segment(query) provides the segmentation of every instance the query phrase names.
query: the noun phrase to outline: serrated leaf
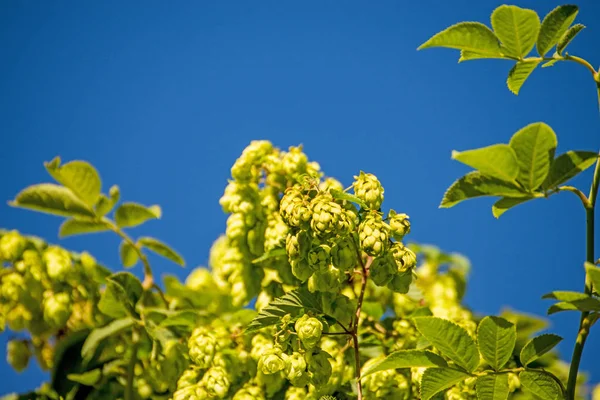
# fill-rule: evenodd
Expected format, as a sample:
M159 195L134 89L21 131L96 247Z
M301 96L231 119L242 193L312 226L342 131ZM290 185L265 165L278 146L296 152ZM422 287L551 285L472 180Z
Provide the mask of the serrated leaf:
M520 351L523 346L529 341L530 336L548 327L548 321L538 316L519 312L509 309L504 309L501 314L501 316L516 325L517 331L517 341L516 350Z
M518 57L526 56L533 48L536 42L540 28L540 21L536 12L532 10L509 5L501 5L492 12L491 19L491 23L495 34L500 40L503 46L510 51L511 55Z
M93 386L99 382L102 376L102 369L94 369L92 370L78 374L68 374L67 377L69 380L88 386Z
M89 163L85 161L77 160L69 162L60 166L60 158L57 157L51 161L44 164L48 172L56 181L72 191L76 196L89 206L93 207L96 203L101 192L101 179L96 169Z
M119 318L131 315L136 316L135 305L142 296L143 290L141 282L133 275L127 272L119 272L107 278L107 282L105 290L102 294L98 306L99 310L103 313L114 318Z
M515 325L502 318L489 316L482 319L477 330L477 341L480 352L485 361L497 371L503 367L510 358L516 343L517 335Z
M563 52L570 43L577 35L577 34L586 27L582 24L576 24L572 26L562 35L557 44L557 48L556 50L558 54L562 55Z
M564 400L561 388L557 382L545 373L534 371L522 371L519 375L522 387L524 388L525 392L531 395L536 399L541 400Z
M137 203L133 203L124 203L115 211L115 221L119 227L135 227L151 219L160 219L162 214L161 209L158 205L155 205L147 207Z
M528 201L534 199L535 197L528 196L530 197L514 198L508 197L504 197L497 201L492 207L492 212L494 217L498 218L510 209L518 205Z
M267 326L271 326L280 322L281 318L287 314L294 316L299 314L303 310L310 311L316 314L323 314L319 293L311 293L303 288L288 292L283 296L277 298L270 302L268 306L264 307L247 327L245 332L252 332Z
M472 51L465 50L461 50L460 55L460 57L458 61L460 63L466 61L481 59L511 59L506 57L502 54L484 54Z
M545 56L548 51L556 44L567 30L577 16L578 11L578 7L574 5L563 5L557 7L547 14L543 19L537 41L537 50L540 56Z
M505 181L512 182L515 180L519 172L519 168L515 151L509 145L503 144L497 144L489 146L460 152L456 151L452 151L452 159L456 160L471 167L476 169L484 175L500 179Z
M109 197L105 196L105 195L101 193L95 206L96 210L96 214L99 216L103 216L109 213L118 202L120 198L120 190L117 185L113 185L109 191Z
M593 287L596 292L596 293L600 294L600 268L589 262L586 262L584 266L587 275L591 281L593 285Z
M130 268L136 265L139 260L139 256L137 251L134 246L125 241L122 241L119 250L121 262L125 268Z
M443 47L469 51L481 54L502 55L500 44L498 39L494 33L486 26L478 22L462 22L451 26L433 36L419 47L418 50L434 47Z
M478 377L476 381L476 391L478 400L504 400L508 399L509 389L508 374L500 374L496 375L486 375Z
M356 204L357 204L363 208L366 208L366 204L359 198L357 196L338 190L332 189L331 188L330 193L334 199L349 201Z
M150 237L142 237L138 239L137 243L150 250L172 261L181 266L185 266L185 262L182 256L166 244L162 242L157 239Z
M432 352L425 350L400 350L390 354L386 357L371 365L362 372L361 377L362 378L374 373L386 370L402 368L425 367L446 367L447 365L446 361L438 355Z
M59 229L59 237L63 238L64 237L75 235L101 232L109 230L109 226L105 222L96 220L66 219L61 225Z
M473 372L479 364L480 360L476 345L474 341L465 329L447 320L435 317L418 317L413 320L418 331L444 355L469 372Z
M523 348L520 353L520 360L523 366L527 367L526 366L551 350L563 339L560 336L552 334L542 334L542 335L535 337L528 342Z
M453 386L458 383L471 376L461 371L449 368L429 368L424 371L421 382L421 400L429 400L438 393Z
M521 129L513 135L509 143L511 147L515 150L520 168L518 180L526 189L533 191L537 189L545 180L550 170L557 144L557 140L556 135L550 127L542 122L538 122L529 125Z
M86 204L74 195L72 191L65 187L54 184L45 183L30 186L21 191L16 197L14 201L9 203L11 206L30 209L56 215L71 217L95 217L94 211Z
M449 208L465 200L478 197L487 196L512 197L527 197L531 196L516 185L494 178L483 175L479 172L475 171L464 176L453 183L446 191L440 205L441 208Z
M116 335L134 326L136 322L133 318L129 318L118 319L111 322L105 326L100 328L97 328L91 331L82 347L81 354L84 359L88 360L92 358L96 350L102 341L111 336Z
M552 189L563 183L564 183L593 165L599 157L598 153L586 151L569 151L562 154L553 161L548 175L543 184L543 187L547 189Z
M507 84L508 88L513 94L518 95L521 88L529 76L535 69L541 61L539 60L526 60L517 62L509 72L507 80Z

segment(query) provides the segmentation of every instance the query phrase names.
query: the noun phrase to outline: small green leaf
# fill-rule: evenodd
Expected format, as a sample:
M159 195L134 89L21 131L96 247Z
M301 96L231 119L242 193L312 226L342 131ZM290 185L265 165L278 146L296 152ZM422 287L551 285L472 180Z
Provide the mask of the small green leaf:
M503 367L510 358L516 343L517 334L515 325L504 319L497 317L489 316L482 319L477 330L477 339L479 350L485 361L497 371Z
M329 191L331 192L330 193L335 199L349 201L358 205L366 209L366 205L361 199L354 195L338 190L333 189Z
M446 361L438 355L432 352L425 350L400 350L390 354L385 358L371 365L362 372L361 377L363 378L371 374L385 370L402 368L425 367L446 367L447 365Z
M509 145L503 144L496 144L490 146L461 152L455 151L452 152L452 158L477 170L484 175L500 179L505 181L514 182L519 172L519 168L515 151Z
M598 153L586 151L569 151L562 154L553 161L548 175L543 184L543 187L547 189L551 189L556 187L561 184L566 182L572 178L593 165L599 157Z
M537 42L537 50L540 56L545 56L548 51L558 42L577 16L578 11L578 7L574 5L563 5L555 8L545 16L542 22Z
M500 44L498 39L494 33L486 26L478 22L461 22L450 27L436 34L420 46L418 50L435 47L445 47L485 54L502 56Z
M498 218L510 209L518 205L528 201L534 199L535 197L528 196L530 197L514 198L508 197L504 197L497 201L492 207L492 212L494 217Z
M75 235L91 233L101 232L109 230L109 226L105 222L96 220L66 219L61 225L59 229L59 237L65 237Z
M533 191L537 189L544 181L549 173L557 143L556 135L552 129L544 123L539 122L528 125L517 132L511 137L510 145L516 152L520 168L518 180L526 189Z
M553 299L561 301L569 302L573 302L590 299L590 296L588 294L580 292L566 291L553 291L542 296L543 299Z
M449 208L465 200L478 197L487 196L512 197L530 197L531 195L515 185L501 180L483 175L479 172L475 171L464 176L456 181L449 187L445 193L439 208Z
M51 161L44 164L49 174L58 182L70 190L80 199L89 206L93 207L96 203L101 192L101 180L97 171L92 165L85 161L78 160L69 162L60 166L60 158L57 157Z
M30 186L21 191L16 197L14 201L9 203L11 206L30 209L56 215L71 217L95 217L94 211L86 204L74 195L72 191L65 187L54 184L44 183Z
M102 341L111 336L116 335L132 327L137 322L132 318L124 318L115 320L103 327L92 330L82 347L81 354L84 359L89 360L93 357L96 350Z
M597 294L600 294L600 268L589 262L586 262L584 266L587 275L591 281L594 289Z
M107 282L105 290L101 296L98 306L101 312L114 318L120 318L129 315L136 316L135 306L142 295L143 291L142 285L138 279L133 275L127 272L119 272L107 278Z
M135 266L139 260L139 256L137 251L134 246L130 245L127 241L122 241L120 247L120 258L122 263L125 268L129 268Z
M527 367L526 366L551 350L563 339L560 336L552 334L542 334L542 335L535 337L528 342L523 348L520 353L520 360L523 366Z
M573 39L576 37L579 32L585 28L585 26L581 24L575 24L568 29L562 36L559 40L557 44L557 53L562 55L563 52Z
M529 76L539 64L542 61L536 60L524 60L516 63L510 71L507 80L507 84L508 88L513 94L518 95L521 88Z
M421 400L429 400L438 393L453 386L458 383L471 376L459 370L448 368L429 368L424 371L421 382Z
M93 386L97 384L100 380L102 376L102 369L94 369L92 370L78 374L68 374L67 377L69 380L88 386Z
M509 389L508 374L500 374L496 375L486 375L478 377L476 381L476 391L478 400L507 400L509 393Z
M185 262L182 256L166 244L154 238L150 237L142 237L138 239L137 243L142 246L172 261L181 266L185 266Z
M465 50L461 50L460 57L458 61L460 63L466 61L481 59L511 59L506 57L501 54L484 54L472 51Z
M574 311L587 312L600 311L600 305L595 299L591 298L587 301L567 302L560 302L556 303L549 307L547 314L550 315L560 312L567 311Z
M99 216L103 216L110 212L119 200L120 198L120 190L117 185L113 185L109 191L109 197L105 196L104 194L100 194L98 201L96 204L96 214Z
M253 264L258 264L262 262L270 259L287 255L285 248L277 248L265 253L259 257L253 260L252 261Z
M161 208L157 205L147 207L137 203L124 203L115 211L115 221L119 227L135 227L151 219L161 219Z
M509 5L501 5L492 12L491 19L491 23L495 34L500 40L503 46L510 51L510 54L517 57L524 57L532 50L536 42L540 28L540 21L536 12L532 10Z
M413 320L418 331L444 355L469 372L473 372L479 364L480 359L476 344L466 330L450 321L435 317L418 317Z
M552 67L553 65L559 61L561 60L557 59L554 59L549 61L548 61L541 65L543 66L540 67L545 68Z
M522 371L519 375L522 387L525 389L525 392L531 395L538 400L565 400L560 385L553 379L545 373L534 371Z

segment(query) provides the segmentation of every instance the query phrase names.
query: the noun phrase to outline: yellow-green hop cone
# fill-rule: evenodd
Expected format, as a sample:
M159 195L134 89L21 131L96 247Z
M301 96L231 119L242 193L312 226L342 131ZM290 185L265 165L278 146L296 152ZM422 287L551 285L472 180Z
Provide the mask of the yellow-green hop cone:
M391 252L396 263L398 268L398 271L403 272L411 270L416 266L417 262L417 258L415 253L403 244L399 242L395 242L391 248Z
M384 286L388 284L394 277L398 270L396 263L392 255L388 252L378 257L374 258L371 264L369 271L369 278L378 286Z
M333 178L329 177L325 179L319 184L319 190L321 191L328 192L332 190L343 191L344 189L343 185L337 180Z
M389 229L388 225L384 223L381 216L377 213L371 213L365 217L365 219L359 224L359 238L361 249L370 256L379 256L385 253L389 247Z
M329 245L323 244L314 243L307 255L307 259L310 266L314 271L326 271L329 267L331 263L331 249Z
M290 386L286 391L284 400L308 400L308 394L306 388L302 387L300 387Z
M307 259L302 258L297 260L291 261L290 262L292 274L298 279L303 282L310 278L313 275L314 271L309 264Z
M310 317L307 313L300 318L296 321L295 325L295 329L298 336L303 345L307 349L313 349L320 341L323 330L323 325L319 319L312 317Z
M240 183L233 181L228 184L223 195L219 201L225 213L244 213L246 214L255 212L260 203L260 198L258 185L254 184Z
M13 261L20 257L25 248L27 244L27 240L16 231L11 231L1 236L0 241L0 261Z
M286 252L288 256L290 263L295 260L306 257L311 247L310 239L305 231L300 231L294 234L291 233L287 235L286 240Z
M394 210L390 210L388 218L391 233L395 239L400 240L406 235L410 232L411 227L408 215L403 213L397 214Z
M288 236L289 229L279 214L275 213L270 217L268 218L266 228L264 234L264 251L268 252L277 248L280 248L286 245L287 236Z
M31 355L31 351L27 342L22 340L10 340L7 344L7 354L6 358L9 365L18 372L20 372L27 368Z
M353 240L349 237L344 237L340 239L332 246L331 251L332 262L334 266L343 271L348 271L354 268L358 265L358 256L357 249L355 245Z
M287 367L285 371L286 377L290 382L293 386L302 387L307 385L309 381L309 377L306 369L307 365L303 355L297 352L293 352L289 357L289 361Z
M68 293L56 293L47 295L44 300L43 307L44 321L54 328L59 328L65 326L71 314L72 308L72 304L70 296Z
M258 368L263 374L268 375L274 374L285 370L289 361L287 355L283 353L281 348L275 347L265 351L260 358L258 364Z
M302 145L297 147L290 147L288 152L284 153L282 159L282 165L283 169L288 176L295 179L300 175L306 173L308 168L308 159L306 155L302 150Z
M300 227L308 223L311 219L311 210L309 201L302 192L302 186L297 185L287 189L280 202L280 214L285 223L292 227Z
M65 279L72 269L72 261L69 253L65 250L57 246L50 246L43 252L43 259L46 265L46 269L48 276L52 279L61 281Z
M247 382L244 386L235 393L232 400L261 400L265 399L264 393L261 387L257 385L252 382Z
M374 174L366 173L361 171L359 176L354 176L355 180L353 183L353 187L355 195L364 202L368 209L377 210L380 208L384 198L384 190L381 184Z
M12 331L20 331L30 327L30 325L33 320L33 316L30 310L26 308L23 304L18 304L9 310L6 314L6 323Z
M192 367L187 369L186 369L178 379L177 382L177 389L183 389L192 386L196 385L202 377L202 371L197 368Z
M329 265L326 270L319 270L315 272L310 277L308 281L308 287L309 291L313 292L317 291L324 292L338 292L342 285L342 280L344 277L344 273L338 269L331 265Z
M319 351L318 353L310 355L311 353L307 354L307 360L309 375L311 383L312 384L317 387L321 386L326 385L330 378L332 373L332 367L330 361L329 362L330 355L324 351Z
M0 289L0 294L2 298L6 301L14 303L20 302L25 296L27 292L27 287L25 279L22 275L16 272L10 272L2 277Z
M332 196L328 193L321 193L314 198L311 202L312 217L310 222L310 226L317 236L326 236L334 232L337 232L341 226L341 218L344 211L341 205L335 202Z
M226 223L226 235L228 239L232 242L245 240L247 233L251 226L247 225L247 221L246 214L240 213L234 213L229 216Z
M188 341L189 356L191 361L201 368L208 368L213 360L218 345L215 337L210 334L206 328L201 327L194 330Z
M406 294L408 291L412 282L413 274L411 270L406 271L397 273L393 278L387 285L389 289L397 293Z
M211 367L204 375L201 382L206 391L210 397L215 397L220 399L224 399L227 395L231 384L230 380L229 375L226 370L221 367Z

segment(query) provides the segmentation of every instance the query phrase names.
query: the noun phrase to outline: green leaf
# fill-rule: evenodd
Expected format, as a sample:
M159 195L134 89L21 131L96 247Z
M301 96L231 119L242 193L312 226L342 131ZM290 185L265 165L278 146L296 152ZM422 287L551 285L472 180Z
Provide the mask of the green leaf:
M435 317L418 317L413 320L418 331L444 355L469 372L473 372L479 364L480 359L476 344L466 330L453 322L443 319Z
M553 65L559 61L561 60L557 59L553 59L551 60L546 62L540 67L545 68L552 67Z
M552 334L542 334L542 335L535 337L528 342L523 348L520 353L520 360L523 366L527 367L526 366L551 350L563 339L560 336Z
M524 388L525 392L531 395L536 399L541 400L564 400L562 390L557 382L545 373L534 371L522 371L519 375L522 387Z
M117 185L113 185L109 191L109 197L105 196L104 194L100 194L98 201L96 204L96 215L103 216L110 212L119 200L120 198L120 190Z
M102 376L102 369L94 369L92 370L78 374L68 374L67 377L69 380L88 386L93 386L99 382Z
M143 290L141 283L135 276L127 272L119 272L107 278L107 284L104 292L98 304L98 308L105 314L114 318L118 318L130 315L136 315L135 306L138 301L142 296Z
M533 71L540 63L540 60L526 60L517 62L509 72L507 80L507 84L508 88L513 94L518 95L521 88L529 76Z
M502 55L500 44L498 39L494 33L486 26L478 22L461 22L450 27L436 34L420 46L418 50L435 47L442 47L451 48L479 53L479 54Z
M598 158L598 153L586 151L569 151L562 154L553 161L548 175L543 184L543 187L547 189L552 189L572 178L593 165Z
M548 327L548 321L538 316L515 311L510 309L504 309L501 314L502 317L508 320L516 325L517 333L517 341L516 350L520 351L532 335Z
M553 305L547 310L548 316L559 312L568 311L574 311L587 312L600 311L600 304L593 297L587 300L589 301L565 302L560 302Z
M452 159L456 160L471 167L476 169L484 175L500 179L506 181L511 182L515 181L519 172L519 168L515 151L509 145L503 144L497 144L489 146L461 152L455 151L452 152Z
M338 190L333 189L329 191L331 192L330 193L335 199L349 201L358 205L366 209L366 205L361 199L354 195Z
M421 400L428 400L438 393L451 387L469 377L469 375L461 371L449 368L429 368L424 371L421 382Z
M89 206L93 207L96 203L101 192L101 180L99 175L95 168L87 162L78 160L69 162L60 166L60 158L57 157L51 161L44 164L49 174L58 182L70 190L80 199Z
M504 197L497 201L492 207L492 212L494 217L498 218L510 209L518 205L533 199L536 197L528 196L530 197L514 198L508 197Z
M95 217L94 211L86 204L76 197L72 191L64 187L55 184L45 183L30 186L21 191L16 197L15 200L9 203L11 206L30 209L56 215L71 217Z
M489 316L482 319L478 326L477 335L477 339L479 350L485 361L497 371L503 367L510 358L516 343L517 334L515 325L502 318Z
M139 260L139 256L137 251L134 246L130 245L127 241L122 241L120 247L120 258L122 263L125 268L129 268L135 266Z
M382 359L366 368L361 375L362 378L374 373L386 370L402 368L425 367L446 367L447 365L446 361L438 355L432 352L425 350L399 350L388 355L386 358Z
M500 374L496 375L489 375L479 376L476 381L476 391L478 400L507 400L509 393L509 389L508 374Z
M533 49L540 29L540 21L536 12L532 10L509 5L501 5L492 12L491 19L491 23L495 34L500 40L503 46L510 51L510 54L517 57L524 57Z
M103 327L92 330L85 341L81 353L82 357L87 360L92 358L96 350L102 341L111 336L116 335L131 328L136 322L133 318L124 318L115 320Z
M557 44L557 48L556 50L558 54L562 55L563 52L570 43L577 35L577 34L586 27L582 24L576 24L572 26L562 35Z
M252 332L267 326L271 326L280 322L281 318L287 314L294 316L299 314L303 310L312 312L316 314L323 314L321 303L321 299L318 293L310 293L307 289L301 288L289 292L282 296L277 298L270 302L268 306L264 307L246 328L246 332Z
M556 135L552 129L544 123L539 122L528 125L514 134L510 141L510 145L516 152L520 168L518 180L526 189L533 191L537 189L544 181L549 173L557 143Z
M124 203L115 211L115 221L119 227L135 227L151 219L160 219L162 214L161 209L158 205L147 207L137 203L133 203Z
M460 57L458 61L460 63L466 61L474 60L479 59L510 59L501 54L484 54L472 51L466 50L461 50Z
M587 275L591 281L593 285L593 287L596 292L596 293L600 294L600 268L589 262L586 262L584 266Z
M479 172L475 171L464 176L456 181L449 187L445 193L439 208L449 208L465 200L478 197L487 196L514 197L529 197L530 195L517 186L513 184L494 178L483 175Z
M265 253L259 257L253 260L252 261L253 264L258 264L269 259L283 256L287 255L285 248L276 248L278 249L273 249L268 252Z
M59 229L59 237L63 238L64 237L75 235L91 233L101 232L109 230L109 226L105 222L96 220L66 219L61 225Z
M573 302L590 299L590 296L588 294L580 292L566 291L553 291L542 296L543 299L555 299L561 301L569 302Z
M185 262L182 256L166 244L154 238L150 237L142 237L138 239L137 243L150 250L172 261L181 266L185 266Z
M540 56L545 56L548 51L558 42L577 16L578 11L578 7L574 5L565 5L557 7L547 14L542 21L541 27L537 41L537 50Z

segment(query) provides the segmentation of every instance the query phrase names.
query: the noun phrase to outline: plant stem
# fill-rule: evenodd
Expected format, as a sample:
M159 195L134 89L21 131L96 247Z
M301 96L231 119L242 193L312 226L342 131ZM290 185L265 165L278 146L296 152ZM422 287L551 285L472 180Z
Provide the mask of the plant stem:
M361 291L358 300L354 323L350 332L353 342L355 361L355 375L357 382L357 388L358 400L362 400L363 398L362 391L361 370L358 335L358 328L360 315L366 289L369 269L374 257L368 256L366 264L362 262L362 258L358 257L361 262L362 274Z
M137 354L139 339L139 335L136 329L134 329L132 335L132 351L131 358L129 362L127 370L126 385L124 397L124 400L133 400L134 396L134 392L133 383L135 372L135 366L137 362Z
M589 312L583 312L581 316L578 333L572 356L567 385L567 400L574 400L579 367L584 347L591 325L591 321L589 318ZM597 160L596 165L588 199L588 206L586 209L586 261L593 263L595 259L594 252L594 244L595 228L594 223L596 199L600 182L600 160ZM586 272L585 285L584 290L586 294L592 294L592 284L590 278Z

